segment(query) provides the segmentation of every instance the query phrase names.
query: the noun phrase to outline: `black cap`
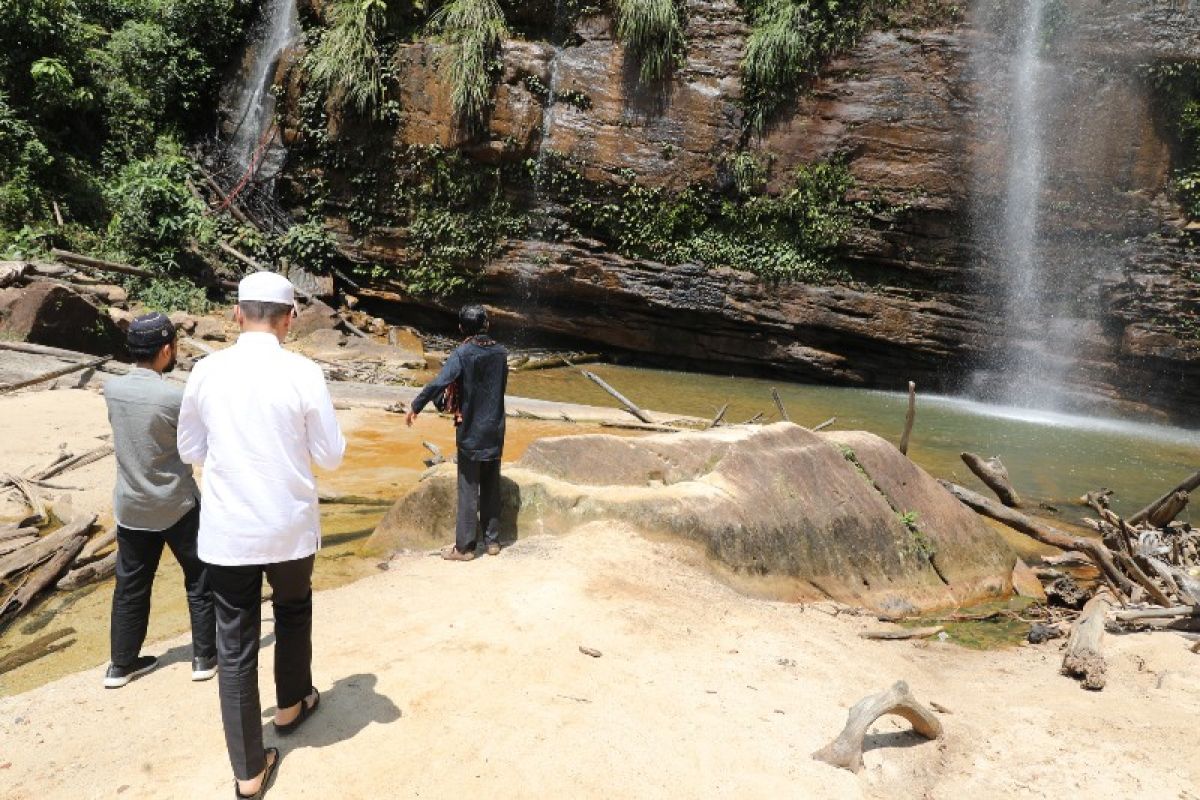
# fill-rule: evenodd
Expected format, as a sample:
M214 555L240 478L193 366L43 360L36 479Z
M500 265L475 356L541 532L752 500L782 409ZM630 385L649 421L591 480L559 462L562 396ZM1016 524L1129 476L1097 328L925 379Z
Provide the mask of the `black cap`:
M141 350L156 349L173 341L176 335L175 326L166 315L160 312L155 312L136 317L129 325L127 336L127 341L130 349Z

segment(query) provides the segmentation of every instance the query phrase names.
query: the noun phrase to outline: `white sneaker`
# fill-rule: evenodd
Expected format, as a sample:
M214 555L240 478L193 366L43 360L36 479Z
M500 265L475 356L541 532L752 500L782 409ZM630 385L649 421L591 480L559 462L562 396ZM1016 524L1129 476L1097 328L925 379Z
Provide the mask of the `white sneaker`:
M205 681L214 677L218 671L218 663L215 657L208 658L194 658L192 664L192 681Z

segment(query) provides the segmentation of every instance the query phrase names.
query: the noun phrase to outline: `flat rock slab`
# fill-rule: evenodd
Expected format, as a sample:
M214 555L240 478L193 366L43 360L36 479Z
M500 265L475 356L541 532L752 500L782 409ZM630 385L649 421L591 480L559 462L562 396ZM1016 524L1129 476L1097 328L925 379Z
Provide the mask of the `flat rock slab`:
M700 543L712 556L739 574L792 579L797 595L822 596L891 613L908 613L1008 595L1016 556L1000 537L971 513L959 513L959 502L887 442L868 433L836 434L852 447L789 423L630 438L590 435L549 438L532 443L521 460L503 472L503 537L511 540L531 534L564 532L591 521L617 520L649 534L676 536ZM409 494L399 499L372 535L369 546L379 552L428 547L449 540L455 524L455 467L447 464L431 473Z

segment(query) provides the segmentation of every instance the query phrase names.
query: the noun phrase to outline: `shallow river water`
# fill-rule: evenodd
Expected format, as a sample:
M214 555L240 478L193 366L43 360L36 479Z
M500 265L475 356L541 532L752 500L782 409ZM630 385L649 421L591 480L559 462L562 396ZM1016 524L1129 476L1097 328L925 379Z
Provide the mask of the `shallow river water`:
M1076 519L1086 512L1072 501L1088 491L1102 487L1114 489L1113 506L1120 513L1133 513L1200 467L1200 431L1124 421L1055 414L921 394L918 386L917 411L908 454L933 475L981 488L958 457L962 450L1002 458L1018 491L1032 500L1056 506L1067 519ZM897 443L902 432L907 405L907 393L781 383L742 377L727 377L597 364L590 369L644 409L710 418L728 402L727 421L741 423L762 412L768 421L779 419L769 390L776 387L793 422L812 427L836 415L835 429L865 429ZM612 405L614 401L598 387L569 369L514 373L510 381L511 394L598 405Z

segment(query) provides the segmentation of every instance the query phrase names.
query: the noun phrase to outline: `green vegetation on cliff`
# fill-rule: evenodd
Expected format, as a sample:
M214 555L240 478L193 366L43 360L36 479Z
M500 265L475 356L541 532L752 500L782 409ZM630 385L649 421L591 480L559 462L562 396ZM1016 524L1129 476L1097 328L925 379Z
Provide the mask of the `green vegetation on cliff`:
M1180 62L1155 65L1147 71L1152 85L1157 89L1163 116L1175 140L1177 169L1174 182L1174 186L1190 217L1200 220L1200 64Z
M871 7L871 0L743 0L751 30L742 64L742 76L747 128L757 134L817 71L830 55L853 44L865 29Z

